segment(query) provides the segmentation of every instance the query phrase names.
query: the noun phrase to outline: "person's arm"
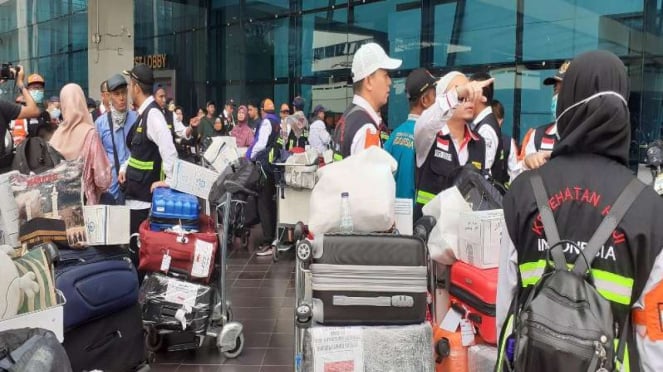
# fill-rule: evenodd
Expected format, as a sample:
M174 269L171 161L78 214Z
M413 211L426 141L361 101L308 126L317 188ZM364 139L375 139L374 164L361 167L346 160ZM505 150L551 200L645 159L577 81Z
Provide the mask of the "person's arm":
M164 181L166 185L170 185L172 181L173 171L173 167L178 157L176 149L173 143L173 138L163 115L158 115L154 113L150 113L148 116L147 129L147 137L157 145L162 161L162 169L166 177Z
M522 165L518 160L516 155L518 151L517 145L514 139L511 137L511 150L508 156L508 171L510 178L510 182L513 182L515 179L522 171L521 167Z
M181 122L176 120L174 120L174 130L176 135L181 138L188 140L191 138L191 128L186 126Z
M259 128L259 138L252 150L251 155L251 160L255 160L256 156L262 151L266 149L268 139L271 133L272 127L268 119L264 119L261 124Z
M12 70L16 77L15 83L17 88L21 93L25 102L25 106L21 106L20 114L16 117L9 120L17 119L21 119L34 118L38 117L41 113L41 111L30 94L24 83L25 70L22 66L18 65L19 70L17 74L13 68Z
M640 358L640 363L643 371L651 372L656 371L663 371L663 312L659 306L663 301L663 252L656 257L655 262L641 296L633 306L634 316L634 323L635 337Z
M497 300L496 307L496 326L498 339L501 339L501 332L503 325L507 318L512 301L518 290L518 255L514 245L508 234L505 222L502 222L504 231L500 253L500 257L498 275Z
M494 163L497 153L499 143L499 139L494 129L488 125L484 125L479 129L478 133L484 140L485 145L486 149L486 162L485 169L491 169Z

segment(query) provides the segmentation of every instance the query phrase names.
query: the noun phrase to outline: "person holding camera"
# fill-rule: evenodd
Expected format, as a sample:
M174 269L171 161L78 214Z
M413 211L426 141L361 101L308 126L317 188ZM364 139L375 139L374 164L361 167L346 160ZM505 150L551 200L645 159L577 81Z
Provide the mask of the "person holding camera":
M10 122L14 120L36 118L42 113L30 93L23 83L25 74L24 69L20 65L15 68L8 67L8 78L15 78L16 84L16 88L21 94L23 99L24 105L19 104L4 100L0 100L0 168L5 168L11 165L12 157L12 149L13 145L10 136L8 136ZM0 79L0 83L5 81Z

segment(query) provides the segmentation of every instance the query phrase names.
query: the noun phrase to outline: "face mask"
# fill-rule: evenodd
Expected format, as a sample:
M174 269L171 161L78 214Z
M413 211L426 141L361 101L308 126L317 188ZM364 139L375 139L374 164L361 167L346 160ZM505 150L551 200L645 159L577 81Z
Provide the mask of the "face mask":
M601 96L613 95L619 98L623 102L626 107L628 104L624 97L620 94L616 92L612 91L602 91L604 92L599 92L576 103L572 105L567 108L556 118L555 123L558 123L562 116L564 115L572 109L577 107L583 104L585 104L592 100ZM559 138L559 131L557 135Z
M52 119L53 118L59 118L61 114L61 111L58 109L52 109L49 113Z
M44 91L40 90L31 90L30 93L31 96L35 102L35 103L40 104L42 103L44 96Z
M556 112L558 95L556 94L554 95L553 96L551 102L551 112L553 117L556 117Z

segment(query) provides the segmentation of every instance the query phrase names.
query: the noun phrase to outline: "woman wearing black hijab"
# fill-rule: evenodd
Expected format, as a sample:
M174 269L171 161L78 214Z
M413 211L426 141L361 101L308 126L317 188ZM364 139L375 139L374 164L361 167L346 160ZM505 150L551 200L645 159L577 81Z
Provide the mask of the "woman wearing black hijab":
M604 50L583 53L574 59L567 72L558 99L557 114L558 142L548 163L536 171L525 172L515 180L503 201L504 212L509 239L503 239L499 271L497 315L498 332L505 338L512 334L508 326L502 331L503 323L510 324L511 301L518 296L520 306L524 303L523 292L538 281L546 267L547 243L530 179L537 172L543 180L561 240L568 240L584 248L618 196L635 177L627 167L631 132L628 105L628 81L625 67L618 57ZM629 370L663 371L663 327L657 303L663 303L663 259L660 254L663 246L663 233L660 228L663 211L663 201L650 187L641 192L612 235L591 264L592 271L604 274L594 284L601 295L610 302L618 337L628 316L634 313L635 332L626 333ZM565 370L564 357L560 354L558 366L547 359L539 371ZM567 263L573 263L578 256L578 250L564 248Z

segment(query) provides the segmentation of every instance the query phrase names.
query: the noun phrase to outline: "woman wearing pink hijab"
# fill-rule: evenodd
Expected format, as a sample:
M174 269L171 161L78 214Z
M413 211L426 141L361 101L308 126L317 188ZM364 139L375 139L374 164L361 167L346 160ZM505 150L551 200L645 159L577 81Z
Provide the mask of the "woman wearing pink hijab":
M60 101L63 120L49 141L50 145L62 155L64 159L68 161L82 159L84 163L82 184L86 199L86 205L98 204L101 194L108 189L112 180L110 164L98 134L92 122L92 118L87 108L87 101L80 86L72 83L64 86L60 93Z
M230 135L236 139L237 147L249 147L253 140L254 134L248 124L248 110L246 106L243 105L238 108L237 118L239 123L233 128Z

